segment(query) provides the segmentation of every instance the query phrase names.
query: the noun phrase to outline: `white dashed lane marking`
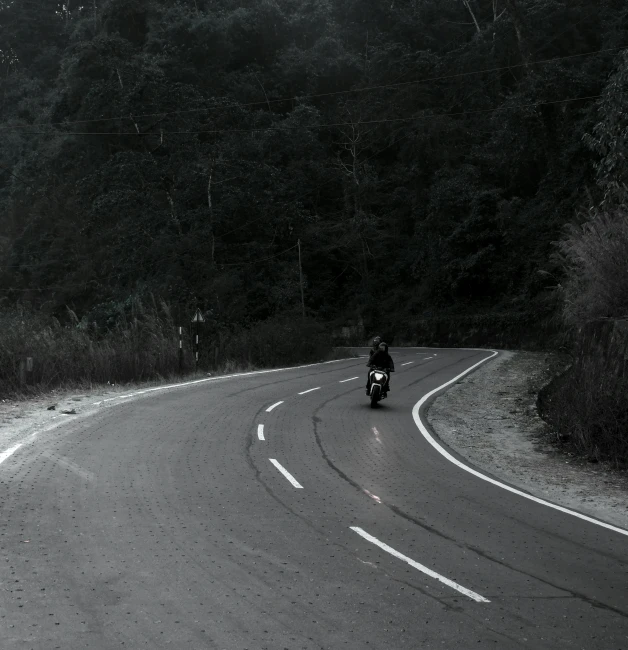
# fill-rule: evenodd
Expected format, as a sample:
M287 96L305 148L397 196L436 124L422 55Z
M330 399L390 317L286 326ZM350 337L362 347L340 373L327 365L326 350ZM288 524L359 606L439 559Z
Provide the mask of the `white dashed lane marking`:
M360 378L356 376L348 379L338 381L340 382L338 383L343 383L351 381Z
M401 366L409 365L409 364L413 363L413 361L409 361L409 362L402 363Z
M270 461L284 476L295 488L302 489L303 486L299 484L293 476L275 459L270 458Z
M273 404L266 409L266 412L270 412L275 408L283 403L284 403L283 400Z
M482 596L462 586L404 555L367 533L362 529L358 527L351 527L351 529L368 541L374 544L395 557L405 562L414 568L446 585L477 602L487 603L491 602Z
M310 392L315 391L320 389L320 387L316 387L316 388L309 389L298 393L299 395L303 395Z
M263 441L265 440L264 433L264 426L263 424L259 424L258 427L258 432L257 430L259 440Z

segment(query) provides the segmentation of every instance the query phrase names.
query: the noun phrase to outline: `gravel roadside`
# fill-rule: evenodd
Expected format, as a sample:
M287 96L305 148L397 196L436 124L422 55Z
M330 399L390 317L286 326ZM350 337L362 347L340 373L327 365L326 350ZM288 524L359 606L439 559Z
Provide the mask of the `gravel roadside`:
M504 351L438 397L429 408L427 417L435 433L447 445L480 469L536 496L600 519L628 530L628 471L615 470L603 463L593 464L552 443L551 431L535 410L537 393L547 380L548 356L542 353Z

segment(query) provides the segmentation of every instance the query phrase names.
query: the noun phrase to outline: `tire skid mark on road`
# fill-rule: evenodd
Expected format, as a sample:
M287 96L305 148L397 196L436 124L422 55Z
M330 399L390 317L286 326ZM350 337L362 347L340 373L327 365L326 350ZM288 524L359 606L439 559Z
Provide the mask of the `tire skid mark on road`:
M314 437L323 459L332 470L342 479L358 491L371 498L371 493L348 475L331 460L324 449L318 428L318 423L320 420L316 414L328 404L351 391L346 391L340 394L335 395L326 400L319 405L312 416ZM396 515L415 525L429 533L433 534L444 540L453 544L459 548L477 552L473 546L467 544L423 521L407 513L397 506L384 500L380 500L380 503L388 508ZM444 368L440 368L424 375L423 379L430 377ZM479 553L477 554L490 560L494 560L494 558ZM459 362L455 362L443 367L447 368ZM417 382L412 382L412 385Z
M468 357L454 361L443 366L427 374L423 375L414 381L409 383L405 387L406 389L411 387L427 378L428 378L440 371L450 368L453 366L460 364L460 362L465 361L474 357L474 356L478 356L477 352L475 355L471 355Z
M312 375L301 375L303 376L287 378L277 379L267 382L263 385L265 388L270 387L275 387L287 383L291 383L295 381L295 379L303 379ZM260 386L253 386L245 388L240 388L229 395L229 397L240 396L245 393L259 390ZM337 367L333 367L328 369L321 369L316 374L317 377L334 373L335 373L340 369ZM350 368L354 367L362 366L361 362L348 366ZM343 361L359 361L352 357L351 359L346 359Z
M303 487L276 459L270 458L270 461L278 470L294 487L298 489L302 489Z
M414 568L479 603L490 603L489 600L477 593L451 580L408 557L372 536L362 529L358 527L350 527L352 530L365 539L395 557L405 562Z
M567 595L564 596L556 596L556 598L569 598L582 601L596 608L612 612L628 619L628 612L625 611L597 600L577 591L568 588L529 571L525 571L518 567L499 558L493 556L476 547L469 545L467 548L481 557L522 576L533 579L549 587Z
M84 469L69 459L63 456L61 456L49 451L44 451L41 455L53 461L62 467L72 472L87 482L92 484L95 480L95 474Z

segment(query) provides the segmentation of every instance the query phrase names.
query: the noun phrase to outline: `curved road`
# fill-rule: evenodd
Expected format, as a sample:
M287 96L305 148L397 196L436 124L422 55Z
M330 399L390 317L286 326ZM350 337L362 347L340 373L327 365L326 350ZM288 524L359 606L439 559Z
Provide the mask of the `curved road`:
M0 647L4 650L114 648L238 649L435 648L628 649L628 536L505 491L459 468L428 444L413 420L412 409L421 397L490 355L486 350L391 349L396 366L389 398L372 410L364 393L364 358L201 383L116 402L93 415L25 440L10 456L0 449Z

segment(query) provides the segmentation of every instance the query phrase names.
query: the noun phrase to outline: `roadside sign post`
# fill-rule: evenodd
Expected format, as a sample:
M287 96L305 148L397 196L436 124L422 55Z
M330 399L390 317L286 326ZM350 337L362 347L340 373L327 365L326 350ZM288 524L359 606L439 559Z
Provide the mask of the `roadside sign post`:
M198 371L199 353L199 323L204 323L204 318L200 310L198 307L192 321L195 325L195 370Z
M182 337L182 333L183 327L179 325L179 350L178 354L179 368L180 375L183 371L183 354Z

